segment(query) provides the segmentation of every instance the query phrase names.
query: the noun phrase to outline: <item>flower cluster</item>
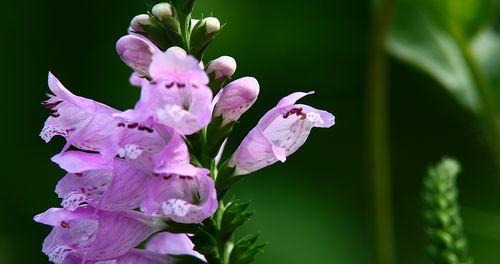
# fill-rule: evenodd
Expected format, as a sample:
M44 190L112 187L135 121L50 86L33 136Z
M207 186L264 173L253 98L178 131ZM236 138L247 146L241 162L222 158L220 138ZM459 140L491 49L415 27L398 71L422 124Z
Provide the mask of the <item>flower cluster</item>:
M166 232L169 223L198 224L213 216L218 208L218 200L237 178L279 161L283 161L303 144L313 127L331 127L335 119L330 113L300 104L295 104L297 100L311 93L294 93L282 99L276 107L267 112L228 159L220 160L224 145L238 119L254 104L259 93L259 85L255 78L245 77L226 84L236 70L236 61L227 55L214 60L205 67L201 61L203 52L195 47L208 44L221 27L218 19L186 20L187 32L182 31L183 9L173 3L161 3L154 6L150 15L140 15L133 19L127 35L118 40L116 49L123 61L134 70L129 82L141 89L140 99L132 109L120 111L98 102L75 95L65 88L53 74L49 73L48 84L52 93L42 105L51 112L40 134L47 143L55 136L65 137L66 143L61 152L51 159L68 173L56 185L56 192L61 200L61 208L52 208L34 217L35 221L52 226L52 231L43 243L43 252L55 263L174 263L174 255L189 255L205 262L205 257L194 251L189 234L175 234ZM159 24L164 27L173 26L178 38L170 37L167 45L161 43L157 34L152 34L154 26ZM217 176L217 171L226 172Z

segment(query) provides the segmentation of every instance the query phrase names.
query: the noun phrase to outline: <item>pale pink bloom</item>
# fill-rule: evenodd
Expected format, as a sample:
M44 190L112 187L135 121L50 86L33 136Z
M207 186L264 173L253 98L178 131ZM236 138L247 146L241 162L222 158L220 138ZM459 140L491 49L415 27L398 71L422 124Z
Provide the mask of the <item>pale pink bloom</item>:
M299 104L295 104L297 100L314 92L306 93L297 92L285 97L279 101L278 105L266 113L261 119L255 128L250 131L233 155L230 164L236 167L236 174L246 174L255 171L279 161L284 162L288 156L294 153L298 148L304 144L312 128L315 127L327 128L334 125L334 116L326 111L316 109L306 105Z

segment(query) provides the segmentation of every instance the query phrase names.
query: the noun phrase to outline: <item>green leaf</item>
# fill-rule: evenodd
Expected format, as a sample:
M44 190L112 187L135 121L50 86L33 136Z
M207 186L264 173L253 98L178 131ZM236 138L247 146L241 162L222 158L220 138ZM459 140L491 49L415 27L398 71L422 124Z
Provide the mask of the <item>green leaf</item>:
M455 32L452 34L458 34L468 39L474 36L491 18L493 7L496 3L496 0L418 0L419 4L422 5L424 11L434 23L441 27L445 32Z
M263 252L263 248L267 245L265 244L255 244L258 238L258 234L252 234L243 238L236 242L230 256L230 263L244 264L251 263L255 258L257 254Z
M476 58L482 73L483 73L486 80L488 86L492 88L493 96L497 106L500 105L500 35L491 28L488 28L479 35L474 39L471 45L472 49L472 52Z
M436 22L429 13L429 7L417 1L411 1L407 0L400 3L394 15L386 45L390 53L399 59L408 63L420 69L435 79L462 105L473 113L479 114L482 110L482 106L479 99L473 79L471 71L467 64L460 46L451 32L447 32L441 24Z
M253 211L247 211L248 205L249 207L249 202L242 202L236 201L228 204L226 208L222 217L221 224L221 230L223 234L225 240L229 240L232 235L236 230L239 227L248 221L254 213Z

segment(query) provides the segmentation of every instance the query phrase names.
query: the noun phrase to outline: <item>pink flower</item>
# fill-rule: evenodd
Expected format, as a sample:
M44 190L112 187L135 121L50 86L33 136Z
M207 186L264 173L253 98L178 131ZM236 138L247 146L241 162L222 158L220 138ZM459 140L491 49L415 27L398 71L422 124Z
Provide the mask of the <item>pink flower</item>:
M295 103L298 99L314 92L306 93L297 92L283 98L278 105L266 113L261 119L255 128L250 131L233 155L230 164L236 167L236 174L247 174L277 162L278 160L284 162L288 156L294 153L298 148L304 144L312 128L317 127L327 128L334 125L334 116L326 111L315 109L309 106Z
M186 234L176 234L165 232L161 232L150 238L148 242L145 247L149 251L161 254L184 255L190 255L198 257L200 259L205 261L204 256L193 250L194 245Z
M123 36L123 37L118 40L116 44L116 48L117 52L123 61L136 72L143 77L149 77L149 67L151 63L153 55L161 52L159 48L154 44L146 38L140 35L134 34Z
M146 188L152 176L152 172L143 169L136 166L130 162L117 158L110 159L104 159L101 155L88 153L77 151L69 151L62 154L56 155L52 160L68 172L58 183L56 187L56 192L62 200L61 204L66 210L73 211L83 204L88 204L96 208L112 211L116 211L129 210L137 208L146 195Z
M227 56L222 56L214 60L209 63L206 69L207 74L215 73L215 79L218 79L223 77L230 78L236 71L237 66L236 62L233 57Z
M237 121L255 102L259 93L259 84L255 78L249 77L245 77L236 80L230 83L219 92L218 100L215 106L214 112L214 116L218 116L222 115L225 123Z
M150 83L144 82L142 84L141 97L134 109L115 115L129 121L153 126L156 124L163 125L174 129L183 135L189 135L195 133L208 124L211 118L212 110L211 104L212 98L212 92L207 86L208 82L208 78L204 71L199 67L198 62L195 58L187 55L177 54L173 49L163 53L154 54L149 70L152 80Z
M180 223L200 223L215 213L218 205L214 183L212 179L208 176L209 170L195 167L189 163L189 153L185 144L177 144L176 141L182 141L181 137L177 135L172 138L171 144L167 145L155 158L155 176L149 183L147 190L147 195L141 205L141 210L149 215L159 215Z
M82 207L78 207L75 211L71 212L64 209L56 208L49 209L45 212L34 217L34 221L53 226L52 232L48 235L43 244L43 252L49 256L49 260L57 264L64 263L76 263L71 261L79 260L84 260L78 263L88 263L84 261L94 261L114 259L124 255L156 231L163 227L153 218L147 217L135 211L117 212L106 212L97 210L87 206Z
M72 145L84 150L99 151L104 141L106 141L116 128L116 124L112 115L119 112L117 110L92 100L74 95L63 86L55 76L49 73L48 82L50 90L54 93L47 101L43 102L43 106L50 110L50 116L47 120L40 134L41 138L47 142L57 135L67 138L67 142L65 149Z

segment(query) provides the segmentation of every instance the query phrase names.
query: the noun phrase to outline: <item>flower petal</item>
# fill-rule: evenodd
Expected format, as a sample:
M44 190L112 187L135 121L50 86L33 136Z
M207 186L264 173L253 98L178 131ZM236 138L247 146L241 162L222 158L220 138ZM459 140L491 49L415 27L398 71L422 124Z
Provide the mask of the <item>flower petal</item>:
M101 155L92 153L88 153L80 151L68 151L58 154L50 159L57 164L63 169L70 173L78 173L91 170L109 169L113 169L113 163L111 159L104 159Z
M152 56L156 53L158 53L162 51L146 38L142 36L134 34L130 34L132 35L127 35L120 38L116 44L116 48L117 52L123 61L130 67L137 72L142 76L149 76L148 71L150 65L152 61Z
M49 73L48 83L51 90L55 95L42 104L51 111L51 115L45 123L40 135L46 142L50 141L53 136L57 135L65 137L68 142L66 149L72 144L82 149L94 151L98 151L102 143L112 132L116 127L112 114L118 111L103 104L81 97L75 95L68 91L59 81L56 77Z
M161 254L184 255L190 255L195 256L203 260L205 260L204 256L193 250L194 245L186 234L176 234L165 232L161 232L152 237L147 243L145 247L147 250Z
M206 176L207 170L201 170L196 176L172 175L165 175L157 177L150 182L148 196L143 202L141 209L147 214L159 214L180 223L200 223L205 219L213 215L217 208L217 200L216 193L213 181L210 177Z

